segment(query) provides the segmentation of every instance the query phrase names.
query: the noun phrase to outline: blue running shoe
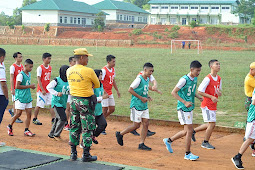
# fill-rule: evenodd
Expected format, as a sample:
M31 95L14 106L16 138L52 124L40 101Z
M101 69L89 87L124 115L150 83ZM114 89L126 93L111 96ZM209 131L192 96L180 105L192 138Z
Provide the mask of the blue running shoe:
M14 116L14 112L13 114L12 109L9 109L9 112L12 118Z
M190 152L187 156L185 153L184 159L189 160L195 161L196 160L200 157L199 156L194 155L191 153Z
M168 142L168 138L164 138L163 141L166 146L167 150L171 153L173 153L173 150L171 146L171 142Z

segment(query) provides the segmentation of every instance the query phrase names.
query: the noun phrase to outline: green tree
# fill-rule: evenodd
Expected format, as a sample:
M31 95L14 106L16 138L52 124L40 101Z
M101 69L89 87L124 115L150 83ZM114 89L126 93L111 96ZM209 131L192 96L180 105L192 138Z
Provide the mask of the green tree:
M104 30L105 26L104 17L102 16L106 15L102 12L99 13L95 16L97 16L94 21L94 25L93 26L96 31L102 32Z
M233 12L233 13L237 13L244 17L244 22L246 23L248 18L251 17L255 16L254 15L255 1L255 0L240 0L237 7L236 8Z
M124 2L128 2L133 4L141 8L143 8L144 5L149 4L147 3L151 0L124 0ZM144 6L147 7L148 9L148 6Z
M36 0L23 0L22 7L32 4L38 1Z
M15 25L21 25L22 23L22 14L20 9L18 8L17 8L13 10L13 18Z

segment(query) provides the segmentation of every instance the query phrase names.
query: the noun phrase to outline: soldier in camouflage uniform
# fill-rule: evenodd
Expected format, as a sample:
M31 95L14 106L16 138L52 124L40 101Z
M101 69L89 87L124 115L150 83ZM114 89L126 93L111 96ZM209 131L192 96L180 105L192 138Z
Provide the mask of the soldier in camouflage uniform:
M76 59L76 65L70 67L67 71L67 79L69 84L70 92L71 96L72 96L70 105L71 107L71 121L70 132L69 136L70 140L69 143L71 147L71 155L70 157L73 161L77 159L77 155L76 146L79 145L80 134L82 133L82 138L84 150L83 151L82 161L85 162L94 161L98 160L96 156L91 156L89 152L92 142L93 131L96 127L95 122L95 118L93 113L95 108L96 100L93 90L92 86L95 88L99 88L100 84L98 79L93 69L86 67L88 61L88 57L93 55L89 54L85 48L80 48L75 50L74 51L74 56Z

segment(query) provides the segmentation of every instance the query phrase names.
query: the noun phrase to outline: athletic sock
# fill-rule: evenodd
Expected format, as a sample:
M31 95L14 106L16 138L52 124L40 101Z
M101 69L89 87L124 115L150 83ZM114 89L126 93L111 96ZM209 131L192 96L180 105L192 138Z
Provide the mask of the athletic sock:
M208 143L208 141L204 140L204 143Z
M168 137L168 142L171 143L173 142L170 137L169 139Z
M9 124L8 126L11 130L12 129L12 125Z
M187 154L185 155L188 155L192 152L189 151L185 153Z
M193 132L194 133L196 133L194 129Z
M37 119L38 118L33 118L33 121L36 121Z
M28 128L25 128L25 131L28 131Z
M54 122L55 118L51 118L53 119L50 121Z

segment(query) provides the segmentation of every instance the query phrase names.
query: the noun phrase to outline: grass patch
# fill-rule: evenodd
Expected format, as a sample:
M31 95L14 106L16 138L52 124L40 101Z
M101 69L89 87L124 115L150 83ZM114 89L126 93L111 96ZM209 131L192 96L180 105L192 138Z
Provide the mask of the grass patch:
M87 47L88 51L94 55L94 57L90 57L88 66L94 69L101 69L106 63L105 59L106 55L111 54L116 56L116 81L121 93L121 98L118 98L114 89L113 91L116 103L116 110L114 114L129 116L130 112L129 107L131 96L127 90L139 71L141 71L144 63L149 62L153 63L155 71L153 75L157 78L159 89L163 92L163 96L150 91L150 95L154 100L149 103L150 117L155 119L170 120L178 120L176 109L177 101L172 97L170 93L180 78L189 72L189 63L194 60L199 60L203 65L201 74L198 78L198 85L209 72L208 61L212 59L218 59L221 63L221 70L219 74L222 78L223 82L223 96L219 99L217 119L217 125L234 126L236 121L245 121L247 113L244 108L244 103L245 97L243 87L244 79L249 70L249 64L254 61L254 51L244 51L240 52L234 51L214 51L204 50L203 54L197 55L191 50L187 50L186 54L180 54L178 53L170 54L170 49L146 48L128 48L98 47ZM52 54L52 79L58 76L59 69L61 65L68 64L68 58L73 55L72 51L79 47L69 46L54 46L20 45L1 45L7 52L5 62L8 85L10 89L9 72L9 67L14 61L12 57L12 53L19 51L23 54L23 61L28 58L34 60L34 67L31 73L32 77L32 83L36 83L36 69L42 62L41 56L44 52L48 52ZM194 112L194 123L203 123L202 118L199 101L196 99L196 106ZM36 90L32 90L33 106L35 106L36 100Z

